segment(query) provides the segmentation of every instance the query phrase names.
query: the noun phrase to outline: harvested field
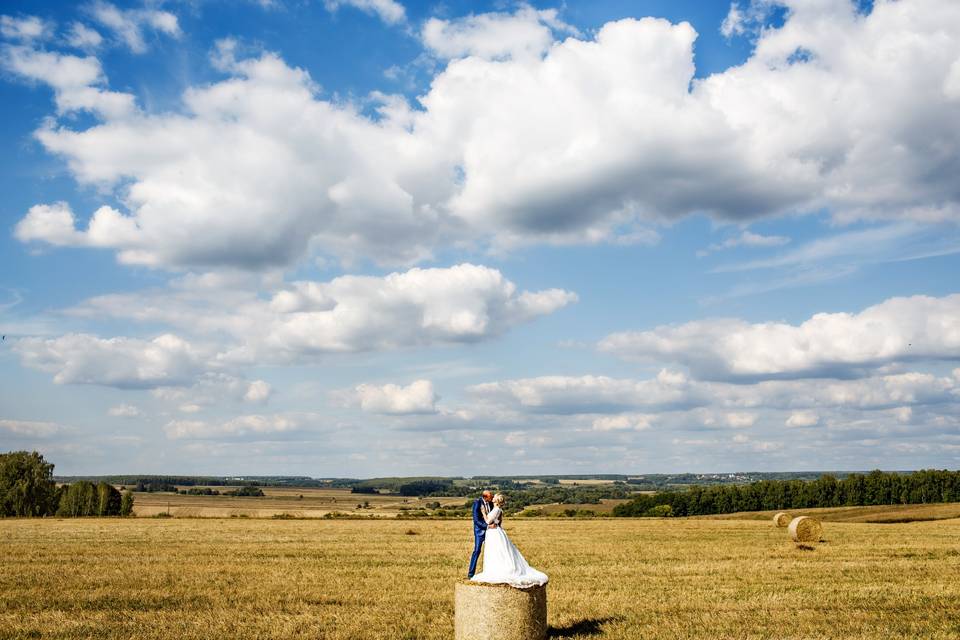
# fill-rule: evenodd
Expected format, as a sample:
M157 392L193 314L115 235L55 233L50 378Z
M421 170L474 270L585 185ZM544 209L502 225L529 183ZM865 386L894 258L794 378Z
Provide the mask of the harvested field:
M0 520L3 560L0 575L0 638L280 639L449 639L453 632L453 585L464 573L472 541L468 521L201 519L139 519ZM836 522L825 529L825 540L812 550L801 550L765 516L762 520L676 519L508 520L507 529L531 563L550 574L549 621L553 638L669 639L838 638L866 640L896 638L955 638L960 636L960 580L960 520L887 525Z
M814 517L824 522L879 523L899 523L918 522L960 518L960 503L945 503L941 504L890 505L804 509L791 509L789 512L792 517L804 515ZM758 511L706 516L701 517L707 519L742 520L770 520L778 511Z
M318 518L334 512L373 517L393 517L407 510L415 510L429 503L438 502L444 507L459 507L464 505L466 498L429 498L423 499L392 494L355 494L346 489L331 489L272 487L263 487L264 497L201 496L166 493L135 493L135 513L139 516L150 516L167 512L176 517L211 517L218 518L233 517L270 518L276 516L288 516L298 518ZM222 492L232 487L209 487ZM368 507L357 507L369 503Z

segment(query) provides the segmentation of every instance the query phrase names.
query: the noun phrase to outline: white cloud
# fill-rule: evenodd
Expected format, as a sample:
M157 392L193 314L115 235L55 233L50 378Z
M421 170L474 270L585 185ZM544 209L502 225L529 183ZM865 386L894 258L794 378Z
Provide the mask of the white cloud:
M890 409L903 404L928 405L950 403L960 397L960 387L955 379L940 377L930 373L912 371L904 373L868 377L854 380L774 380L751 385L735 384L709 384L712 393L722 400L726 406L743 408L768 407L783 409L810 408L834 408L868 410Z
M112 316L147 322L164 322L188 331L231 336L223 351L222 361L237 363L284 363L309 361L330 353L388 350L424 346L478 342L495 338L513 327L563 308L577 300L575 293L557 289L533 292L521 291L496 269L463 263L449 268L413 269L381 276L342 276L326 282L300 281L274 290L268 302L251 292L210 291L191 285L180 292L160 292L154 295L112 295L89 300L75 312L93 317Z
M431 18L424 23L421 33L421 38L426 48L435 56L448 59L472 56L490 59L509 57L540 57L554 42L554 32L577 34L576 29L562 22L555 9L537 10L527 5L523 5L513 13L487 13L448 20Z
M371 15L375 15L388 25L394 25L403 23L406 19L406 14L404 6L394 0L323 0L328 11L334 12L343 6L348 6L353 7Z
M171 332L149 340L128 337L102 338L85 334L70 334L52 338L31 337L18 340L14 346L25 366L51 373L57 384L92 384L122 388L153 389L154 396L172 405L198 410L227 400L266 404L274 390L266 380L245 381L241 369L249 364L301 364L317 362L330 354L389 350L481 342L498 337L515 326L554 312L576 300L575 294L562 290L522 291L495 269L467 264L447 268L415 269L383 276L343 276L327 282L301 281L277 288L277 283L266 278L258 282L272 286L271 297L247 288L255 279L217 274L182 278L167 289L94 298L66 312L70 315L101 320L111 317L170 327ZM422 383L396 390L398 394L423 392Z
M105 27L109 29L134 53L144 53L148 47L143 30L147 28L174 38L180 38L181 32L177 17L170 12L154 9L134 9L122 10L110 3L102 0L98 0L88 7L92 18Z
M559 414L615 413L634 408L656 408L663 409L690 408L706 401L683 375L663 370L656 378L647 380L617 379L604 376L549 376L484 383L472 386L467 390L474 396L484 401L498 403L539 413Z
M62 427L56 423L5 419L0 419L0 429L16 436L21 436L35 438L46 438L54 435L62 430Z
M26 216L16 224L14 234L16 238L22 242L41 240L55 246L68 246L75 245L82 241L82 236L75 230L75 217L69 205L65 202L59 202L49 205L36 205L30 208Z
M940 298L921 296L893 298L857 313L820 313L799 325L776 322L751 324L741 320L723 319L696 321L680 325L662 326L648 331L614 333L602 340L598 348L624 358L676 362L688 366L697 377L713 379L844 377L897 362L951 360L960 360L960 293Z
M727 413L725 417L726 424L730 427L735 429L748 428L754 426L758 418L757 414L747 413Z
M267 402L272 394L273 390L271 385L265 381L261 380L255 380L250 383L243 397L246 402L263 404Z
M736 2L731 4L727 15L723 21L720 28L721 34L728 38L733 36L742 34L745 30L744 23L744 16Z
M712 244L705 250L698 252L698 256L703 256L712 252L721 251L738 247L772 247L781 246L790 242L790 238L783 236L765 236L761 234L754 233L744 229L739 236L732 236L719 243Z
M650 428L655 418L654 416L642 414L621 414L617 415L599 416L592 421L592 429L596 431L609 431L632 430L638 431L645 430Z
M763 269L786 268L808 268L815 265L822 265L837 261L851 263L882 261L907 257L914 251L919 236L923 236L929 229L910 223L902 223L844 232L816 239L783 253L767 258L719 266L713 271L720 272L733 272Z
M960 413L960 381L953 377L940 377L920 371L850 380L781 380L747 384L723 383L688 380L676 372L662 371L655 379L610 379L600 376L551 376L484 383L466 389L477 402L440 418L446 428L463 428L467 425L483 425L488 428L515 429L520 425L537 429L570 428L609 432L648 428L655 421L664 433L690 430L747 429L766 437L784 435L776 426L806 427L827 423L842 431L854 424L856 430L880 433L889 428L891 415L898 423L917 422L931 425ZM939 432L950 428L950 422L934 427ZM437 425L422 423L416 428L434 429Z
M815 412L809 411L796 411L791 413L785 423L787 427L796 428L802 428L815 426L819 424L820 420L819 416Z
M49 36L51 30L51 26L39 17L35 16L14 17L3 14L0 18L0 36L6 39L27 42L43 39Z
M222 422L211 422L196 420L173 420L163 428L169 439L202 439L249 436L266 438L275 437L281 434L299 431L318 421L318 417L312 414L290 414L260 415L256 414L239 416Z
M554 289L537 292L517 292L515 285L495 269L463 263L450 268L415 269L382 277L342 276L327 283L299 282L276 294L261 311L265 316L259 334L247 336L246 345L231 355L242 360L264 358L282 360L325 353L382 350L438 344L479 342L497 336L513 326L555 311L575 301L575 293Z
M432 414L437 412L436 403L439 398L429 380L417 380L406 386L401 386L394 384L379 385L365 384L358 385L347 397L350 401L357 404L365 412L389 415L407 415Z
M734 37L746 35L754 37L761 33L771 12L776 6L804 8L802 4L805 0L747 0L744 7L738 2L732 2L727 15L721 24L720 32L724 37L729 39ZM844 8L844 2L838 2L834 5ZM807 7L813 6L807 2Z
M109 416L114 417L132 418L141 416L142 414L141 410L136 406L129 404L120 404L110 408L107 412Z
M191 380L175 386L158 386L150 391L152 396L184 413L195 413L226 401L234 403L243 402L265 404L272 394L272 387L264 381L260 380L249 382L243 378L228 372L209 370L216 369L218 365L216 356L211 357L212 350L206 350L207 358L202 364L204 369Z
M72 47L79 49L88 50L95 49L102 44L103 38L99 32L79 22L74 22L71 26L69 33L67 35L67 43Z
M829 210L837 221L891 218L957 222L960 196L954 177L960 170L960 135L952 125L960 116L960 103L947 91L960 50L960 8L948 0L907 0L877 4L868 16L859 15L851 3L791 3L784 27L764 30L746 64L694 81L692 26L651 19L618 21L603 26L592 40L573 38L549 46L544 55L491 60L475 57L452 60L435 78L415 111L397 97L381 97L380 119L365 118L354 104L322 100L307 72L289 67L273 53L241 61L218 53L218 62L231 78L186 91L182 110L107 122L84 130L49 124L36 134L46 149L64 158L78 181L124 194L123 232L96 244L117 250L123 262L156 266L227 265L260 270L294 264L313 253L405 265L429 257L437 247L478 243L504 248L526 243L589 243L642 237L649 222L699 213L740 221L784 213ZM893 45L900 55L884 54Z
M81 57L39 50L25 46L3 46L0 50L0 65L12 73L25 79L46 83L53 89L58 113L62 115L80 110L88 110L103 118L119 121L131 115L136 110L133 95L103 89L106 83L99 60L94 57ZM30 208L32 212L45 204ZM59 203L53 207L64 205Z
M121 337L105 339L86 334L69 334L56 338L25 338L18 340L14 347L25 366L54 374L53 381L58 384L90 384L130 388L147 388L191 383L206 365L204 353L176 335L165 334L151 340Z

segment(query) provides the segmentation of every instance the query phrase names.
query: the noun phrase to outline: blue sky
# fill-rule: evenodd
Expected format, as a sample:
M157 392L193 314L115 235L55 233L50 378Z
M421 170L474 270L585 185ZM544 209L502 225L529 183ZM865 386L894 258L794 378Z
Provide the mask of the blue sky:
M960 233L960 128L960 9L945 0L860 3L771 0L720 2L414 3L391 0L5 3L0 21L2 275L0 279L0 449L39 449L64 473L127 472L352 476L415 474L650 472L955 467L960 456Z

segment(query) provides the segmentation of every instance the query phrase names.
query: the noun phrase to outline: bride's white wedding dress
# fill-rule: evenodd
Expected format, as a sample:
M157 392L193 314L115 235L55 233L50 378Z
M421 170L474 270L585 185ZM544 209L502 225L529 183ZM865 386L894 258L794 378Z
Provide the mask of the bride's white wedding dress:
M483 551L483 570L472 578L473 581L498 584L508 584L515 587L524 588L547 584L548 576L542 572L531 568L523 556L509 538L503 528L499 526L487 528ZM495 506L486 517L488 525L499 523L502 517L502 510Z

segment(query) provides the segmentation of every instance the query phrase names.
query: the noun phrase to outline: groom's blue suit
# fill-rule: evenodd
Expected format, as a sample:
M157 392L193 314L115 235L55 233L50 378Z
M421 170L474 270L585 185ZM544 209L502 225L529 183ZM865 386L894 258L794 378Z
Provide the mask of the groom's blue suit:
M481 497L474 501L472 510L473 518L475 544L468 572L468 578L472 578L475 574L477 565L488 526L485 519L484 506L489 513L489 503L486 503Z

